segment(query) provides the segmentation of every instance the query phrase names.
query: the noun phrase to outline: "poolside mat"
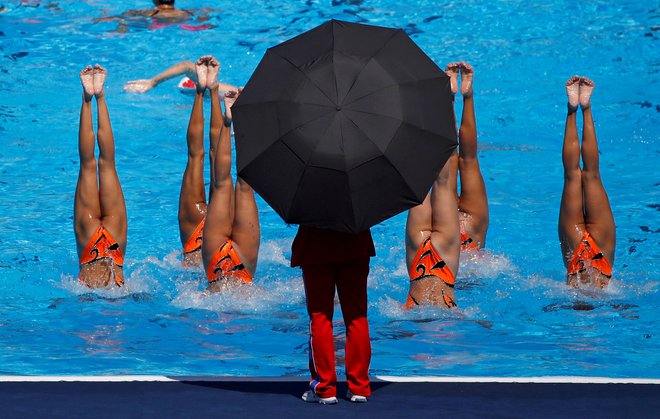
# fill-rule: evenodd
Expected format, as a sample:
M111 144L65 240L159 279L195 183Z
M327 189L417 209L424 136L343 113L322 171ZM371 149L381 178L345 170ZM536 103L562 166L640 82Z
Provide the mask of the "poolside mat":
M0 381L0 417L5 418L90 418L180 418L184 417L205 418L290 418L303 417L326 418L407 418L412 417L547 418L633 418L658 417L660 410L660 385L643 383L497 382L430 382L418 381L402 382L374 381L372 385L373 395L367 404L354 404L344 398L347 388L345 381L338 384L339 404L330 406L305 403L299 398L306 388L306 381L266 379L258 380L221 378L216 380L179 378L175 381L108 381L101 377L96 381L10 381L6 378Z

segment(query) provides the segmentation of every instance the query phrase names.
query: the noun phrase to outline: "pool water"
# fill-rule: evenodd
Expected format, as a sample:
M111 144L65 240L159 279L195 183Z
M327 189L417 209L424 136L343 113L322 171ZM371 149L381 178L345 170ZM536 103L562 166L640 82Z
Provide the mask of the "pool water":
M175 78L142 95L122 92L125 81L151 76L177 62L212 53L222 62L221 80L244 86L266 49L332 18L402 28L440 65L464 59L475 67L475 99L480 146L479 156L488 191L491 221L486 251L479 257L464 255L455 291L460 310L450 312L429 308L407 312L402 309L408 286L404 257L404 213L372 228L378 256L372 259L369 287L369 312L373 346L372 375L507 376L567 375L660 378L660 261L660 173L656 167L660 152L660 10L655 2L634 0L581 2L557 0L535 1L259 1L227 2L177 1L178 7L191 8L213 5L210 30L190 31L175 25L150 31L146 22L130 22L125 32L116 32L117 23L92 23L93 18L122 13L125 2L88 1L4 2L0 21L0 375L57 374L129 374L269 376L306 375L308 326L300 271L288 267L295 226L288 226L258 197L263 236L255 285L251 290L215 295L204 293L202 272L182 268L177 222L178 193L186 159L185 133L193 98L177 91ZM117 165L126 198L129 222L125 288L91 291L77 284L77 260L72 224L72 205L78 169L77 130L81 91L78 74L85 65L98 62L108 68L107 95L116 141ZM601 153L600 167L618 228L614 281L605 291L588 293L567 289L557 235L557 217L562 186L561 145L565 115L564 82L575 73L594 79L593 109ZM343 323L337 306L335 329L340 369L343 364ZM130 2L146 9L151 1Z

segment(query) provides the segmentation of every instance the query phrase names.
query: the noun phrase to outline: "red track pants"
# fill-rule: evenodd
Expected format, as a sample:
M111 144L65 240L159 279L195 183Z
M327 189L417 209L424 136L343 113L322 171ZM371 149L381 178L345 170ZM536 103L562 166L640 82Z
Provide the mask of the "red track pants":
M369 270L369 257L348 264L334 265L308 265L302 266L308 313L310 317L309 366L311 375L310 388L321 397L336 397L336 381L334 341L332 322L334 309L335 286L338 294L346 328L345 365L349 390L354 394L369 397L371 393L368 375L371 357L371 349L367 313L367 281Z

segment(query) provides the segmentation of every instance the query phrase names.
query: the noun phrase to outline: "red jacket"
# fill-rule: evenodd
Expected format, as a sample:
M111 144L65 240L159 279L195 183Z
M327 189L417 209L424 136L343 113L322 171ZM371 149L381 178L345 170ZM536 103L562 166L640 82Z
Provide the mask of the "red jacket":
M312 227L300 226L292 245L291 266L333 264L345 264L361 258L375 256L375 250L370 230L355 234L340 232Z

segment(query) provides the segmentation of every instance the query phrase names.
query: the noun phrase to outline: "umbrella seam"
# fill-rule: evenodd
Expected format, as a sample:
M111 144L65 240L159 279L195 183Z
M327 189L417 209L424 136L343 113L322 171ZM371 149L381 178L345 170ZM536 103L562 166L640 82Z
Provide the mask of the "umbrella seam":
M304 169L301 175L295 188L296 192L293 197L291 206L289 209L293 206L293 202L295 202L297 196L300 189L300 185L305 173L310 166L310 162L304 160L287 144L283 142L284 145L301 160L304 164ZM310 156L310 161L312 156L316 150L316 147L315 147ZM325 135L330 126L330 123L323 134ZM290 215L287 210L287 219ZM318 146L318 142L316 146L319 147ZM341 130L341 124L340 127ZM325 116L327 115L322 115ZM318 119L321 117L317 118ZM315 167L317 166L312 166Z
M372 61L373 61L375 56L379 54L392 39L399 34L402 33L405 35L405 32L401 29L396 29L393 33L381 46L375 53L370 56L358 73L353 81L353 82L347 91L346 96L348 95L355 85L357 81L367 65ZM346 106L342 102L341 106ZM334 37L334 32L333 35ZM334 64L334 59L333 62Z
M296 126L281 134L278 134L278 139L289 134L290 133L308 124L327 116L330 112L324 114L309 120L301 124ZM267 101L269 102L264 102L252 104L242 105L246 107L253 105L259 105L267 103L287 103L280 101ZM262 152L255 156L255 158L262 154L272 146L272 143ZM292 149L290 150L298 157L299 157L301 161L305 161ZM288 147L288 146L285 142L284 144ZM335 109L330 108L333 110ZM296 102L291 102L294 103Z
M408 82L402 83L396 83L381 87L377 90L371 92L359 97L348 103L341 105L343 106L347 106L352 104L359 100L363 99L369 96L379 92L385 89L395 86L404 86L412 84L426 81L431 80L441 79L441 75L436 77L431 77L423 79L420 79Z
M357 223L358 218L357 214L357 210L354 205L353 193L350 193L349 196L351 210L353 217L353 226ZM348 184L349 190L351 190L351 183L350 178L348 175L348 169L346 166L344 170L346 174L346 181ZM340 134L340 138L342 138L342 148L344 147L343 140L343 132L342 125L343 124L339 123ZM344 164L346 164L346 161L344 157ZM356 124L352 121L351 121L354 125ZM364 135L369 138L366 134ZM371 139L368 140L371 141ZM344 155L345 158L345 152Z
M402 179L406 179L395 164L391 161L384 152L378 156L363 162L356 166L351 169L351 171L361 166L379 158L383 157L394 169L399 174ZM377 147L378 146L353 120L347 117L359 131L363 133L368 140ZM401 121L399 128L403 125L405 125L417 128L417 127L404 121ZM406 180L405 183L409 190L414 196L414 191ZM439 135L430 132L422 129L422 130L433 135ZM443 140L449 140L443 136L441 136Z
M401 178L405 180L405 178L397 166L386 156L385 152L382 152L382 154L378 156L363 162L356 166L350 170L353 170L381 157L384 158L391 165ZM347 117L359 131L363 133L368 140L378 148L378 145L374 143L372 139L351 119ZM405 182L406 186L414 196L414 192L406 180ZM400 130L401 125L406 124L402 120L399 128ZM353 194L351 192L351 201ZM349 179L349 185L350 183L350 177Z
M300 73L313 85L328 99L330 103L336 105L335 101L328 97L328 95L317 85L313 79L312 79L304 72L292 62L292 61L285 57L271 50L271 52L282 59L288 63L296 70Z

